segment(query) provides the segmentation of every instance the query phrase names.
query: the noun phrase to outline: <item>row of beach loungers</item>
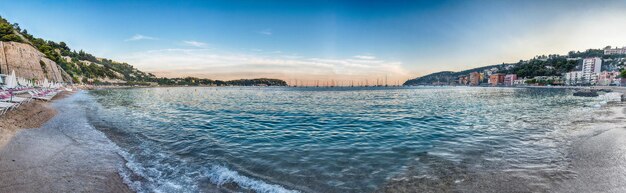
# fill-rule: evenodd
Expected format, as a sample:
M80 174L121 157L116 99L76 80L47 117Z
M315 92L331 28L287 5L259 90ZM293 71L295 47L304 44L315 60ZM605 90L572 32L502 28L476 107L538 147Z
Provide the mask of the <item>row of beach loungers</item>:
M43 89L23 88L18 89L14 89L10 91L4 90L5 89L0 90L0 115L2 115L9 111L17 108L21 105L32 101L36 99L38 100L49 101L59 93L62 92L57 90L51 89ZM16 96L16 94L22 94L27 93L31 96L25 97Z

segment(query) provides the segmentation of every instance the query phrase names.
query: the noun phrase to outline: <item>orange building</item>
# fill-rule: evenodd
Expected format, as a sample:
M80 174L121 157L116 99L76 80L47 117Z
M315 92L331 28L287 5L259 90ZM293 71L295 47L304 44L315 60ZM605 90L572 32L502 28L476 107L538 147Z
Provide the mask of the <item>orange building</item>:
M469 81L471 86L478 86L480 83L481 78L481 74L477 72L474 72L470 73L470 78L469 78L470 80Z
M503 74L498 73L496 74L492 74L489 78L489 84L493 85L491 86L496 86L500 85L504 83L505 75Z

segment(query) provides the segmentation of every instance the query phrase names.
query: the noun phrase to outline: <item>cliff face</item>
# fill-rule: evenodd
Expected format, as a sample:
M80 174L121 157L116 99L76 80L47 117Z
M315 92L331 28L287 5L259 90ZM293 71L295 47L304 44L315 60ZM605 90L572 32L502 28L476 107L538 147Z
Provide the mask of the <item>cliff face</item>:
M60 82L69 82L71 79L68 74L53 61L45 57L45 55L29 44L13 42L0 42L0 73L5 74L10 74L12 70L15 70L16 76L31 79L43 80L45 78L51 81Z

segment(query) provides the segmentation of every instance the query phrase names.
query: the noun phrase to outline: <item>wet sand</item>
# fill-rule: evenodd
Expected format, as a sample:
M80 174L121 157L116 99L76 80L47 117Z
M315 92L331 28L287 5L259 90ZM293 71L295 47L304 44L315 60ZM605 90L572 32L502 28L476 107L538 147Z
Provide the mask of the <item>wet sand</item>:
M605 108L603 116L587 122L580 123L581 130L578 134L580 138L572 144L569 156L571 162L570 169L576 176L556 185L554 189L555 192L626 192L626 104L621 103L619 104L613 104Z
M84 109L78 108L76 102L70 100L72 96L62 99L68 95L66 91L62 96L58 96L52 103L40 102L33 102L3 116L0 120L2 137L5 142L4 147L0 147L0 192L132 192L117 173L117 168L124 164L123 160L109 146L103 145L106 137L100 136L87 128L87 121L80 119L69 122L67 118L80 117L78 113L85 113Z

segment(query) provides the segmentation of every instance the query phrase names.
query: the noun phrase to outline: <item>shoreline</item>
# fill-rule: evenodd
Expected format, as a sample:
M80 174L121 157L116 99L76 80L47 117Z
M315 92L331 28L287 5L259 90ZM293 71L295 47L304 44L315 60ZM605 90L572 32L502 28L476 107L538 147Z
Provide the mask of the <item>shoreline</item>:
M579 127L573 136L578 140L573 141L569 148L568 158L570 161L568 169L577 177L564 180L564 181L555 185L553 191L560 192L626 192L626 164L626 126L626 103L609 103L598 112L601 116L594 116L591 120L575 123Z
M2 125L13 124L11 128L1 127L2 137L6 142L0 148L0 192L133 192L128 185L124 183L118 171L126 163L116 151L116 146L101 133L89 126L85 114L87 110L80 105L80 98L84 91L71 92L64 92L50 102L34 101L4 115L0 120Z
M414 192L418 190L422 192L616 192L626 192L626 156L626 102L611 102L599 108L589 119L574 120L571 124L569 142L565 149L567 162L566 169L558 171L527 171L527 174L510 171L485 172L448 168L449 171L442 171L442 174L453 174L443 176L438 180L416 176L402 176L398 179L392 179L381 186L377 192ZM520 177L528 174L537 175L538 178L525 179ZM425 154L419 159L436 159Z

